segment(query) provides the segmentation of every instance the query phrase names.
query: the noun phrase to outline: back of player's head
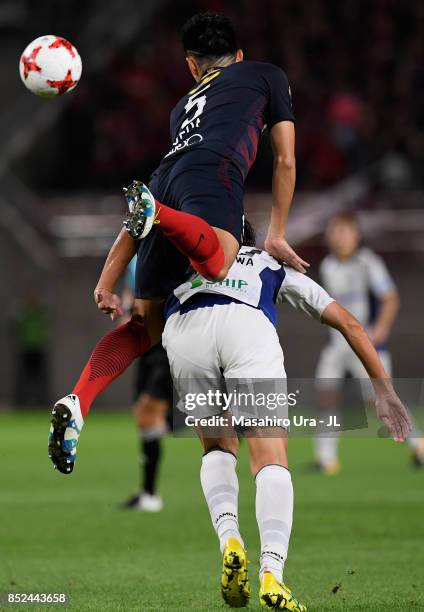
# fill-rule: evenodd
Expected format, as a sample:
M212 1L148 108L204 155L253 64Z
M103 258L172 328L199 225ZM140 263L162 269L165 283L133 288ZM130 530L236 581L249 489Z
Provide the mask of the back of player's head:
M254 228L249 221L245 218L244 220L242 240L242 246L247 246L252 247L256 246L256 236Z
M187 54L194 54L200 58L219 57L227 55L235 55L238 49L236 34L232 22L225 15L211 12L207 12L194 15L186 22L182 29L182 40L184 48Z

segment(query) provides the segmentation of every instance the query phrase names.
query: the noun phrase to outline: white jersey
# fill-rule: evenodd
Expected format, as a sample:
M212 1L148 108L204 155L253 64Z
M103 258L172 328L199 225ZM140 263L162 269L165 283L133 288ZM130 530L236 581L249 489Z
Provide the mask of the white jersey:
M312 317L320 319L322 311L334 300L324 289L307 276L279 263L266 252L255 248L245 246L241 248L227 276L223 281L211 282L196 274L188 281L180 285L168 299L165 308L166 319L175 312L183 313L194 309L234 302L242 303L262 311L275 326L276 324L276 303L287 302L296 308L305 312Z
M331 293L335 300L351 312L359 321L362 325L366 326L370 324L372 316L371 300L370 296L381 299L395 290L395 285L382 258L369 249L364 247L357 250L349 260L341 260L333 255L326 256L320 265L320 274L322 282L327 291ZM329 329L331 343L346 345L344 338L337 330Z
M223 377L226 389L235 390L248 381L250 393L256 380L262 388L265 382L273 394L287 394L284 357L276 329L276 302L287 302L317 319L333 300L323 288L306 276L288 267L281 265L266 252L252 247L242 247L225 280L218 282L209 282L196 273L188 282L181 284L168 299L165 307L166 321L162 342L167 352L174 384L181 398L188 394L221 389ZM222 409L208 403L196 411L198 416L211 416L221 413ZM278 418L287 416L287 405L278 407ZM234 414L240 414L236 405L230 408Z

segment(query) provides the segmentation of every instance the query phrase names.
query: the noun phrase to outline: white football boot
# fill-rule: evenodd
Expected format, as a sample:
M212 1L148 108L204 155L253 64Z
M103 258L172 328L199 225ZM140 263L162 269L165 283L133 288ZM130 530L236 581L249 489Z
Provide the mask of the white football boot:
M48 447L49 456L55 468L64 474L70 474L73 470L77 452L76 448L84 421L81 413L78 395L70 394L56 402L53 408L51 422Z
M154 513L159 512L163 509L163 502L160 496L156 495L152 495L143 491L140 495L137 506L137 509L141 511Z
M152 194L146 185L140 181L134 180L129 186L123 188L124 194L127 201L129 211L123 224L125 228L134 240L139 240L146 237L155 223L159 223L156 220L156 201Z

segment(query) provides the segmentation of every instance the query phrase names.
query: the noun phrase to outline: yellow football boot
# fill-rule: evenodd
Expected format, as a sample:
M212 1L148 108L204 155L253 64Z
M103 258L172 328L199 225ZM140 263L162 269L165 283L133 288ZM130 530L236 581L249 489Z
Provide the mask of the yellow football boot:
M223 558L221 584L221 592L224 600L230 607L245 607L248 603L250 596L250 587L248 579L247 562L246 552L237 539L230 537L226 543L223 554Z
M330 462L323 465L322 465L321 469L324 474L330 476L334 476L339 474L341 470L341 465L339 461L335 460Z
M417 446L413 451L411 455L411 462L414 467L418 468L422 468L424 465L424 439L420 439L418 442Z
M304 612L307 610L306 606L300 603L292 594L290 589L285 584L280 584L271 572L264 572L263 576L261 580L259 595L259 599L261 606L273 609L283 609L298 612Z

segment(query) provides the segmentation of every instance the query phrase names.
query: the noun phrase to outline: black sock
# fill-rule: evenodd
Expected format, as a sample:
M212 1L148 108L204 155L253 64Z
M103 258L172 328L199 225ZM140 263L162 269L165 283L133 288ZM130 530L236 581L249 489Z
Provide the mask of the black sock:
M156 484L158 473L158 468L161 457L161 436L150 439L141 438L141 451L143 460L142 463L142 483L141 490L152 495L155 494L156 488Z

